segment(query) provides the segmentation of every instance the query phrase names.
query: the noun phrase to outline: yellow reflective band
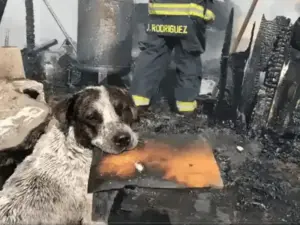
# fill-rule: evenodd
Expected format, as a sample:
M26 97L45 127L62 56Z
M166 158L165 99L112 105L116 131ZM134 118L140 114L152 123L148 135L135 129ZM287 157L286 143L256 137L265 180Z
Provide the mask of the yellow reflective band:
M215 19L215 15L211 10L207 9L205 10L204 7L200 5L194 4L196 3L184 4L178 4L158 3L149 3L148 7L148 11L150 15L163 15L184 16L196 16L208 21L216 20ZM204 10L205 11L205 15L204 12Z
M196 101L190 102L176 101L176 105L179 112L193 112L197 107L197 103Z
M176 25L158 24L148 24L148 28L147 31L155 32L160 33L164 33L181 34L187 34L188 32L187 26L181 25Z
M150 104L150 99L145 97L136 95L132 95L132 98L136 106L146 106Z

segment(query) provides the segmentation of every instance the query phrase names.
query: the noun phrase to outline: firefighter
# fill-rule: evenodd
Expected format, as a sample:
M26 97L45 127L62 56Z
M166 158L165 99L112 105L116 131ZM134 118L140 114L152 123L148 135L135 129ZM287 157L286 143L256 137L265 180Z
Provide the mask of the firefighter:
M172 51L175 50L174 61L176 64L176 75L177 84L174 90L174 94L177 112L182 113L189 113L194 111L197 107L196 98L200 90L202 68L200 56L205 50L206 39L205 38L206 26L216 18L214 14L210 9L213 0L150 0L148 6L149 19L147 29L147 36L146 41L140 43L143 45L140 47L142 51L137 59L130 91L133 99L137 107L146 108L150 105L150 101L152 97L157 91L164 74L169 65Z

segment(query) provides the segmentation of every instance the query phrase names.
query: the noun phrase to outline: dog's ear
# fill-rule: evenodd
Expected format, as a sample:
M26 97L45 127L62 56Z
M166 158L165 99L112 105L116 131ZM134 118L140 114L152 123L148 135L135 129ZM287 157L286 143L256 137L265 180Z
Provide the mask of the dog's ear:
M135 105L129 104L127 103L129 102L123 102L123 104L125 103L126 105L122 111L121 112L121 117L124 122L130 125L134 123L135 122L139 121L139 117L137 107Z
M107 88L109 94L110 100L115 109L117 113L122 119L125 123L131 124L139 119L137 109L134 103L132 98L129 93L127 89L111 86Z
M68 97L58 102L53 108L53 114L56 119L62 124L68 124L72 118L74 114L74 106L77 96L78 95L74 95L70 97Z

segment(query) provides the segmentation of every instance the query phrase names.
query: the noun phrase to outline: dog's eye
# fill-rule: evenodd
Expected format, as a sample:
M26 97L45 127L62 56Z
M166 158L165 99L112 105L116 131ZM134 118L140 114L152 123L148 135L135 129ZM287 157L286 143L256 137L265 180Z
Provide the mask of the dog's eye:
M88 113L85 118L87 119L85 120L94 121L98 121L96 122L101 123L103 119L101 115L97 112L90 112L92 113Z
M117 104L119 105L115 106L115 110L116 114L120 117L122 117L122 115L124 111L122 110L124 110L122 105L121 104Z
M122 115L121 116L121 117L123 121L124 122L128 124L132 124L133 120L133 116L131 111L130 108L126 107L123 111Z

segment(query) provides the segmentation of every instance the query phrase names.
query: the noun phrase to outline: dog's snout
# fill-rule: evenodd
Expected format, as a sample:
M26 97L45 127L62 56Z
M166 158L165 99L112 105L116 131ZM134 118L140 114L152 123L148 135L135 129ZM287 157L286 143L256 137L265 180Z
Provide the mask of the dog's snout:
M113 138L113 141L117 147L121 148L125 148L129 146L131 142L131 137L129 133L124 132L116 134Z

